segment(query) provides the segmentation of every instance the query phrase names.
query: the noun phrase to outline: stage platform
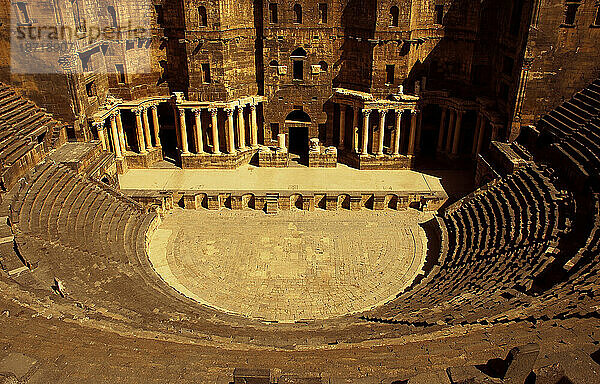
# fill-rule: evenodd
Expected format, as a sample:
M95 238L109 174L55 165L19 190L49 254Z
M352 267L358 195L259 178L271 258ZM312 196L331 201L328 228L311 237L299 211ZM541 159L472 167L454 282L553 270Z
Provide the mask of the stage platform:
M370 204L377 210L379 205L400 204L408 205L417 201L425 202L423 208L434 211L446 201L447 195L438 177L409 170L358 170L338 163L337 168L306 168L302 167L278 168L265 168L248 165L232 170L203 169L197 170L174 168L132 169L119 177L120 189L130 196L149 194L143 192L154 191L178 192L188 196L198 196L204 193L204 197L230 195L230 197L250 195L257 197L266 197L275 194L278 198L296 196L318 196L315 206L319 206L319 200L324 197L323 208L333 209L333 201L342 206L346 197L348 209L354 200L356 208Z

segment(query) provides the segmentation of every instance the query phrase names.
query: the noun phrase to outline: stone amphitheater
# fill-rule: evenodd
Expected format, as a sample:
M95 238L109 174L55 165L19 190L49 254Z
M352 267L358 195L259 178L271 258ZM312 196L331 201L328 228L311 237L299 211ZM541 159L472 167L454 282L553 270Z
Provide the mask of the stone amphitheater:
M93 161L77 170L61 157L61 125L9 87L2 85L3 177L2 300L2 369L12 369L25 382L105 382L140 381L231 382L235 367L238 376L312 377L325 382L411 382L427 383L503 381L520 382L534 374L539 382L559 382L561 376L575 383L598 383L598 311L600 204L597 175L600 155L600 79L523 131L518 141L507 145L519 155L518 167L434 215L425 228L428 239L427 259L420 275L385 304L347 315L337 313L281 323L202 305L171 288L152 268L148 255L149 244L164 215L185 214L178 208L149 208L98 179L94 172L108 152L98 152ZM214 226L200 238L188 240L192 246L218 236L214 231L233 228L226 223L236 217L219 216L169 223L170 217L165 218L166 227L188 229L201 224ZM208 281L214 292L235 289L248 280L231 270L230 282ZM519 360L505 362L505 373L497 361L512 347ZM242 294L238 302L252 308L255 296ZM339 233L325 217L318 220L332 235ZM377 229L387 233L383 222L377 221ZM259 217L245 217L272 226ZM226 222L211 225L210 218ZM241 257L227 252L221 257ZM197 281L203 283L208 277L200 275ZM287 216L288 223L299 219Z
M600 35L600 6L591 0L517 0L287 1L154 1L150 3L33 0L2 5L0 37L0 165L0 384L75 383L361 384L600 384ZM13 27L33 27L65 13L81 34L89 21L117 25L125 18L151 17L150 35L142 43L81 40L72 56L37 56L37 63L61 63L60 73L19 73L4 54ZM149 69L129 68L141 63L148 52ZM18 60L33 61L31 52L19 52ZM117 69L105 74L100 65Z

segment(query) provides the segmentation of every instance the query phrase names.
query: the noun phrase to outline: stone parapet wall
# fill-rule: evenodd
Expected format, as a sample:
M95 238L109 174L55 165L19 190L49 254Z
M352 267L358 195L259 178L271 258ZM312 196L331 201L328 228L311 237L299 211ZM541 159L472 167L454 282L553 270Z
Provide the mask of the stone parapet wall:
M404 193L362 193L358 192L346 193L319 193L300 191L296 192L275 193L259 192L255 193L249 192L224 193L214 192L183 192L182 202L185 209L201 209L218 210L225 209L242 210L246 209L263 210L268 206L270 210L290 210L294 209L312 211L318 208L331 211L340 210L358 211L364 209L377 210L402 210L410 207L426 211L436 211L446 202L447 196L442 194Z
M242 165L249 163L257 151L254 149L246 149L241 151L237 151L232 154L228 154L224 153L220 154L210 154L206 153L200 154L196 154L190 153L181 155L181 165L183 169L235 169Z
M127 164L127 168L135 169L138 168L149 168L150 166L163 159L162 148L160 147L155 147L146 153L140 154L132 152L127 152L125 155L126 162Z
M328 147L326 148L321 146L318 151L309 150L309 167L331 168L335 168L337 165L337 149L334 147Z
M289 154L287 151L275 150L268 147L263 147L259 150L258 157L258 165L261 167L268 167L283 168L288 167L289 163Z
M352 167L363 170L388 170L411 169L414 164L414 156L400 155L394 156L385 154L381 156L371 155L362 155L351 152L340 151L338 155L339 161Z

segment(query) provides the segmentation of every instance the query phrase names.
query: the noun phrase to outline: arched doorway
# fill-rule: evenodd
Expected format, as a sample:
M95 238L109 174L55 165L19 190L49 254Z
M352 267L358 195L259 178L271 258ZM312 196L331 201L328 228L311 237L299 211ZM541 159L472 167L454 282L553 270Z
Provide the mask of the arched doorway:
M288 151L290 154L293 161L295 156L300 164L305 164L308 162L309 136L309 128L311 120L310 116L305 112L301 110L293 110L286 118L286 125L288 128Z

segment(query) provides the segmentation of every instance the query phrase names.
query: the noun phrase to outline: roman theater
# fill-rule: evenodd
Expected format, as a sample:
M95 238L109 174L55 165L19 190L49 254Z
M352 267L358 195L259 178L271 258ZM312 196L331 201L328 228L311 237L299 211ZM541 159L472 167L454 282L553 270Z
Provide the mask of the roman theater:
M595 0L151 0L22 0L2 3L0 18L0 384L51 383L386 384L600 384L600 5Z

